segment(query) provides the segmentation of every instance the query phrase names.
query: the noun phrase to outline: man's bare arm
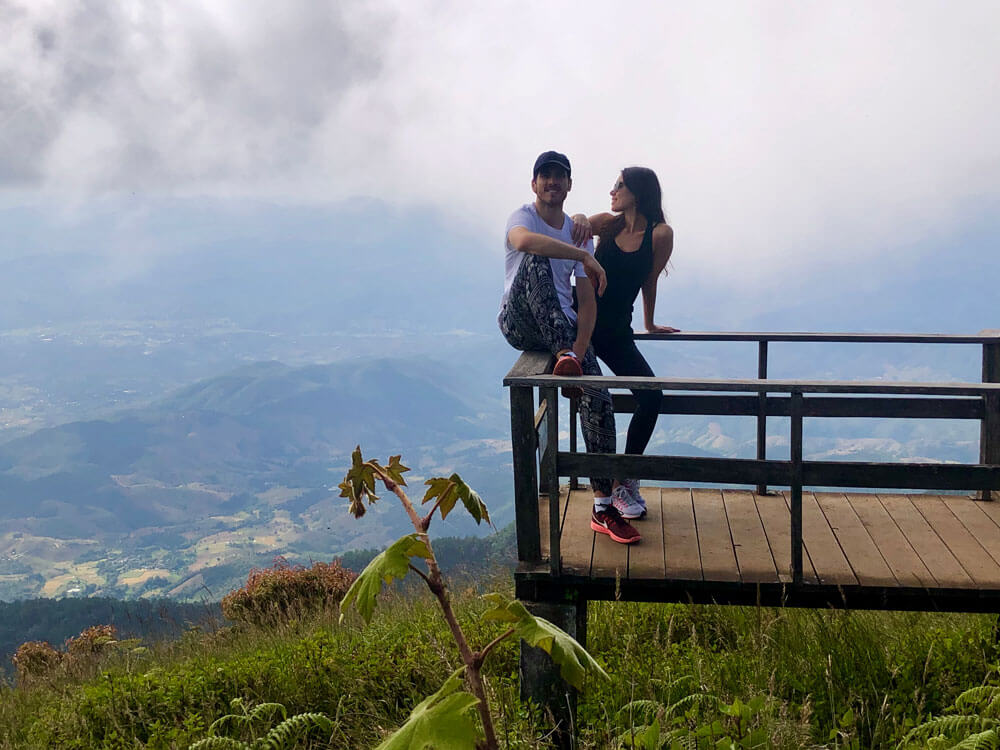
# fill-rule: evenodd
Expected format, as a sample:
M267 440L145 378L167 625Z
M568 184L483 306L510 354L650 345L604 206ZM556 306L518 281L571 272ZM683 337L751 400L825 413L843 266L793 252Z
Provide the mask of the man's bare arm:
M572 348L577 357L582 361L589 346L597 315L597 307L595 294L592 285L578 277L576 287L578 307L577 314L577 337Z
M567 259L581 262L590 280L597 286L598 294L602 295L606 286L606 275L603 268L590 253L585 250L565 243L543 234L532 232L524 227L517 226L510 229L507 238L511 246L518 251L541 256Z

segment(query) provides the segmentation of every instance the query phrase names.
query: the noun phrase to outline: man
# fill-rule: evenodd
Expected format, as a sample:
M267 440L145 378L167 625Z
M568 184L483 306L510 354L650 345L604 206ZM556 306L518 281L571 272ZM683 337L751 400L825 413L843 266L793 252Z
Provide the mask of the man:
M572 185L570 164L566 155L547 150L536 159L531 184L536 200L519 208L511 215L506 228L506 263L505 284L498 320L501 331L511 345L518 350L549 350L558 357L552 373L560 375L601 375L601 370L589 342L596 319L596 294L603 294L606 284L605 271L595 259L592 239L588 237L583 248L574 245L573 222L562 209ZM580 396L580 416L587 452L614 453L616 449L616 432L610 395L606 389L585 388L564 390L565 395ZM640 535L611 504L612 481L608 479L590 477L595 499L591 528L625 545L639 541ZM573 278L576 282L577 310L573 308Z

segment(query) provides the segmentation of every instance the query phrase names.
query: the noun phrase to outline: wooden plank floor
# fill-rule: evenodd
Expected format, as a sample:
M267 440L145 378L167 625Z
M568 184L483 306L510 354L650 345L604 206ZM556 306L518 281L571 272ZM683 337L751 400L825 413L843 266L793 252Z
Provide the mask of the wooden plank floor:
M917 588L1000 592L1000 503L983 503L961 496L803 492L804 583L843 587ZM644 538L633 546L620 545L590 529L591 495L588 488L561 492L561 549L564 574L568 576L635 581L685 581L726 584L782 584L790 581L789 492L761 496L746 490L642 487L649 517L634 523ZM548 555L548 523L542 523L543 555ZM547 497L541 498L541 519L548 519Z

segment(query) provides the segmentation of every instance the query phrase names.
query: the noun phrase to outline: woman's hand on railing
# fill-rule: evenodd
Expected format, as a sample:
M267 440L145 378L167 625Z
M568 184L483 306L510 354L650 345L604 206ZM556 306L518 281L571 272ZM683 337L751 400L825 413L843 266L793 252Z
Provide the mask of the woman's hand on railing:
M673 333L680 332L680 329L671 326L667 326L655 324L651 326L647 325L645 330L649 333Z

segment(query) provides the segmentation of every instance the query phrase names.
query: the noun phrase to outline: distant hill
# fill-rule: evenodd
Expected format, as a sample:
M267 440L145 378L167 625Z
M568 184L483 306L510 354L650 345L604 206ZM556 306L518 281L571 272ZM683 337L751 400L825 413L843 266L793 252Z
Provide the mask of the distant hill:
M380 503L362 524L352 521L336 487L359 443L367 456L383 458L400 452L411 468L418 500L422 478L457 471L484 495L499 523L511 519L506 427L501 398L486 399L446 365L423 358L359 360L294 368L275 362L256 363L182 389L149 406L110 417L47 428L0 445L0 597L95 593L189 595L202 587L227 585L279 553L293 559L326 559L347 549L382 545L405 528L405 514L390 503ZM456 517L442 530L452 534L473 533L475 526Z

